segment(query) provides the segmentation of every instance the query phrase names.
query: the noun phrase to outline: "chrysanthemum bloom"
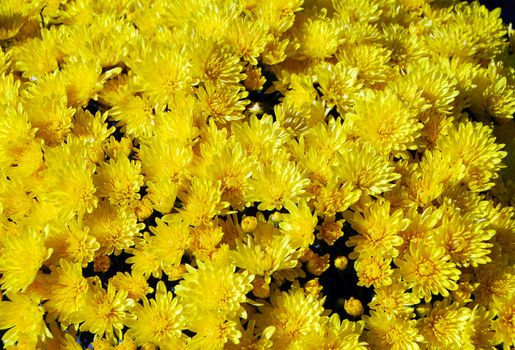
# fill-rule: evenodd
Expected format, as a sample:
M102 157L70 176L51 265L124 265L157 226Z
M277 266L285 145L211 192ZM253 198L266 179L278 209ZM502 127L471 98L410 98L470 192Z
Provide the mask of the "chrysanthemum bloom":
M469 321L465 327L465 331L464 340L467 342L465 346L476 348L488 348L492 346L495 333L491 326L493 316L494 318L494 313L481 306L476 306L472 311Z
M401 314L409 314L413 312L413 308L412 306L418 303L420 299L411 293L407 292L405 284L396 280L393 284L387 286L383 286L374 289L375 296L374 294L372 301L368 304L371 309L386 313Z
M87 331L92 333L99 337L105 336L109 340L113 340L122 338L122 330L127 321L133 318L132 310L134 306L134 300L127 297L127 291L121 290L116 290L112 284L108 284L107 290L103 289L98 280L90 285L84 306L72 317L76 317L81 322L80 331Z
M228 253L238 267L243 268L253 274L263 276L268 282L273 272L285 269L291 269L297 265L299 254L297 249L291 245L289 237L282 235L276 230L268 224L260 224L265 228L261 228L252 236L248 236L242 241L237 239L235 250Z
M318 240L324 240L328 245L332 245L344 234L342 230L344 220L339 220L335 221L335 218L330 216L325 218L322 224L317 226L316 228L318 232L316 236Z
M431 299L433 294L440 294L445 297L449 296L449 290L454 290L458 288L456 282L459 278L460 272L454 263L450 261L443 248L436 247L425 242L418 241L410 243L410 250L400 259L395 260L395 264L399 267L400 274L409 287L413 288L413 292L417 297L422 298L428 303Z
M390 89L375 93L369 92L356 101L355 108L356 114L347 113L347 118L357 136L364 142L369 143L376 151L388 154L391 152L395 153L409 149L415 149L414 140L419 136L422 126L413 114L395 94Z
M492 327L495 331L495 334L493 343L498 344L502 343L505 350L515 346L515 334L514 330L515 318L515 300L513 297L509 299L494 298L494 302L495 306L498 311L498 318L492 322Z
M515 268L504 263L500 262L492 262L494 263L479 267L475 272L479 285L474 291L475 299L478 303L484 306L491 306L495 298L502 299L511 299L515 294Z
M119 272L109 280L109 283L113 285L117 290L124 290L128 292L128 297L136 302L142 299L148 294L153 292L153 289L149 285L147 281L143 275L135 273L130 274L127 272L123 273Z
M380 199L371 203L369 207L365 208L363 213L356 212L352 213L345 213L346 218L359 235L351 236L345 244L350 247L355 246L354 251L351 256L355 258L363 253L376 256L382 256L386 258L393 258L399 255L396 247L402 244L403 239L397 234L408 226L409 220L405 218L401 209L395 211L390 214L390 203L386 200Z
M383 285L388 285L392 284L392 280L391 276L393 272L390 266L392 259L386 259L380 256L371 256L367 254L361 254L356 261L354 265L359 280L357 285L360 286L370 287L372 285L376 288L380 287Z
M3 336L2 340L5 346L14 346L17 342L26 344L27 348L35 348L39 340L43 340L47 337L53 337L46 325L43 316L45 312L40 300L32 297L28 295L15 293L9 295L10 301L4 301L0 302L0 329L7 330Z
M45 309L58 317L61 322L74 321L71 316L85 306L86 298L89 288L87 279L82 276L82 270L80 262L72 264L65 260L60 260L59 265L52 272L49 279L49 299L45 304Z
M495 143L495 139L492 135L492 129L485 125L479 123L468 122L460 124L449 131L448 135L442 136L438 143L437 148L444 154L448 154L451 158L451 162L456 163L462 163L465 167L465 177L463 181L467 184L470 190L478 192L488 190L494 185L493 181L498 177L498 172L503 166L501 162L507 153L501 150L504 145Z
M118 255L124 250L134 245L137 237L141 236L140 232L144 227L144 223L138 223L135 213L128 207L121 207L111 204L106 200L101 200L97 208L92 213L85 216L83 221L85 226L89 227L89 234L94 237L100 245L99 254L112 254Z
M290 238L290 243L292 247L306 248L313 243L315 237L314 232L317 222L316 216L312 214L310 209L306 201L302 200L296 205L290 200L286 200L284 206L290 213L282 215L282 220L279 224L281 231Z
M55 225L50 231L45 243L47 246L52 248L54 252L50 258L51 263L57 263L61 258L66 260L69 262L80 263L84 268L94 259L95 253L99 250L100 245L95 236L91 235L88 227L83 225L79 220L73 220L64 225Z
M335 170L340 177L362 191L362 193L376 196L384 192L391 190L395 185L395 181L400 178L400 174L395 173L393 164L389 161L387 157L378 152L368 144L363 145L356 145L351 149L342 153L339 153L337 157L338 161Z
M259 210L268 210L279 209L283 207L285 200L291 199L295 201L304 193L309 181L304 174L300 172L298 168L294 162L286 161L278 161L269 166L262 166L258 167L250 183L250 188L248 200L261 203L257 206Z
M216 215L220 214L223 209L227 207L230 204L221 200L221 185L220 181L214 181L206 177L194 177L193 176L185 194L179 194L179 198L183 201L184 205L183 209L180 210L181 217L189 224L193 226L199 226L203 224L208 224L211 219Z
M33 282L44 261L48 259L52 253L52 249L45 248L45 239L47 235L47 230L40 232L28 227L21 227L22 232L3 235L0 241L0 269L2 290L9 292L25 291L28 286Z
M428 316L419 320L419 326L420 332L424 337L424 341L427 345L427 349L456 348L460 348L467 342L464 338L466 334L465 330L472 313L470 309L465 307L461 307L457 304L451 304L447 301L436 301Z
M262 330L269 326L275 326L276 330L271 339L275 347L282 349L295 349L302 346L304 339L307 335L315 333L321 330L323 322L322 316L324 311L322 304L326 298L318 299L312 295L305 295L303 288L294 288L287 293L277 291L270 296L271 304L266 304L260 307L261 314L256 315L257 326Z
M178 302L178 298L173 298L172 293L166 290L164 283L160 281L157 286L155 298L150 300L146 298L143 299L143 304L136 304L135 308L133 312L136 318L127 322L128 330L127 335L135 338L136 344L140 346L146 343L150 343L163 349L181 349L185 347L186 337L181 331L186 328L186 319L182 312L183 308Z
M395 315L383 312L371 311L369 316L362 316L366 323L365 328L364 338L374 349L397 350L405 349L412 350L416 350L420 349L419 344L424 338L420 335L416 326L416 320L412 320L406 315Z
M433 229L441 219L442 215L442 211L434 207L429 207L420 214L416 208L410 208L406 215L410 222L406 229L401 232L400 235L403 239L403 243L399 248L401 255L409 251L409 247L412 242L431 239Z
M488 256L492 244L488 242L495 234L495 231L486 229L488 221L478 222L473 215L469 215L456 211L457 212L444 214L440 226L433 231L433 236L437 245L443 247L448 255L450 256L450 260L461 266L471 266L476 267L480 264L484 264L492 260Z
M255 278L247 271L236 273L235 266L225 261L214 261L198 262L198 268L196 269L188 265L186 267L188 271L179 285L175 287L176 294L181 298L181 302L185 307L185 312L188 317L188 322L198 324L204 314L208 313L224 317L245 316L245 311L241 304L247 301L246 295L252 288L251 281ZM209 289L209 293L205 292Z
M334 350L365 350L367 344L359 339L364 327L364 321L353 322L348 320L340 320L339 314L332 314L324 324L319 333L314 333L307 338L307 349Z
M170 219L170 223L167 223L162 220L156 220L157 226L149 228L153 235L148 232L144 233L142 238L135 240L135 247L127 249L127 252L133 255L127 259L127 263L132 264L132 271L145 277L151 276L160 277L164 269L168 271L179 264L186 249L189 245L192 239L189 234L187 224L180 220L176 220Z

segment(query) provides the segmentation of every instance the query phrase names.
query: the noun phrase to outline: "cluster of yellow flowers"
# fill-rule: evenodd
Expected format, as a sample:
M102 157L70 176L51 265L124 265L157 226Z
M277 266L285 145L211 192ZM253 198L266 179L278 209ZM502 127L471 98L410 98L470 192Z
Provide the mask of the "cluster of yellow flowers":
M453 0L4 0L0 1L0 328L5 349L81 349L88 341L94 349L322 349L508 349L515 346L515 177L515 140L515 33L499 18L500 10L490 11L478 3Z

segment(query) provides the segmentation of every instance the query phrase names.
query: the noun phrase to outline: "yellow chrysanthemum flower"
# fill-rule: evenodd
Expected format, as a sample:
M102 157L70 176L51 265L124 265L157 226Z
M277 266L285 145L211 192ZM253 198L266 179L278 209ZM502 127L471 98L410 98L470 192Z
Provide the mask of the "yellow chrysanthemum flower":
M346 117L359 139L370 144L379 152L385 153L402 151L416 148L414 141L420 135L419 131L423 125L419 123L415 116L391 90L376 92L369 90L356 100L355 109L355 113L348 113Z
M501 150L504 145L495 143L495 139L492 134L492 129L485 125L479 123L468 122L460 123L456 128L450 129L448 135L442 136L439 140L437 147L444 155L449 155L452 163L462 163L465 167L465 177L463 180L468 186L470 190L480 192L490 189L494 184L492 180L498 178L498 172L503 166L501 162L507 153Z
M379 153L369 145L357 145L351 149L342 153L338 153L337 157L338 161L334 171L345 181L352 184L363 193L375 196L395 188L395 181L400 178L400 174L394 172L394 166L383 154Z
M327 102L329 106L336 106L341 115L342 114L351 109L354 102L355 95L361 86L357 81L359 70L354 68L350 68L341 62L333 65L327 63L323 63L314 68L317 77L317 81L320 85L319 91L323 94L322 98Z
M390 314L412 314L414 309L412 306L417 304L419 302L419 298L407 291L407 287L401 281L395 280L392 284L387 286L383 286L374 289L374 295L371 302L368 304L371 309Z
M63 77L67 84L66 88L69 106L79 107L87 105L90 99L97 99L98 93L103 87L104 82L112 76L121 73L121 68L117 67L103 73L100 64L98 60L86 58L81 56L70 56L65 59L65 64L62 70Z
M231 126L231 132L241 144L247 155L255 157L265 164L270 164L277 160L277 154L279 149L286 143L290 136L281 126L279 122L274 122L272 116L266 115L259 119L253 114L248 122L239 123Z
M0 18L2 18L2 24L0 27L0 40L7 40L16 36L26 23L28 23L32 17L40 11L44 6L45 2L41 0L33 0L21 3L15 0L9 0L4 2L0 8Z
M321 59L330 57L337 51L338 47L342 42L342 29L337 20L326 16L327 9L322 8L317 15L308 17L307 19L301 18L304 16L297 16L302 22L292 30L294 37L299 42L299 51L296 57L298 59L304 58Z
M164 282L160 281L157 285L156 293L154 299L143 298L143 304L136 304L133 312L135 319L127 322L128 329L127 336L134 337L137 346L153 344L161 349L185 349L186 337L181 331L186 328L186 319L182 312L183 308L178 302L178 298L173 298L172 293L166 289Z
M274 326L276 330L272 336L271 339L275 347L282 349L297 349L303 345L304 337L310 334L321 332L323 321L322 317L324 312L323 303L325 298L319 299L312 295L306 295L303 289L294 287L288 292L276 292L271 295L270 299L270 303L259 307L261 313L256 316L256 322L259 329L262 330L269 326Z
M236 142L232 145L229 141L226 148L225 146L220 154L214 154L211 160L211 164L207 165L205 171L207 175L215 181L220 181L221 185L221 200L227 202L235 209L240 210L249 204L246 200L248 195L249 187L249 182L255 163L253 160L246 156L241 144Z
M49 280L49 287L50 291L48 300L45 304L45 310L52 314L57 316L61 322L71 322L78 321L73 319L72 315L76 315L78 311L85 307L86 298L89 288L87 279L83 277L81 264L77 263L70 263L65 260L60 260L59 264L51 274Z
M180 211L182 218L192 226L199 226L203 224L208 224L214 216L220 214L223 210L229 206L229 203L221 200L221 181L214 181L206 177L193 177L185 193L180 193L178 196L184 204L182 209Z
M460 273L455 264L449 260L449 256L445 254L444 249L422 241L417 241L410 244L409 252L405 253L402 259L395 260L395 264L399 267L400 274L408 286L413 289L413 292L417 297L422 298L428 303L431 299L433 294L440 294L445 297L449 297L449 291L459 288L455 282L459 279Z
M390 202L383 200L379 200L374 202L361 213L357 212L351 213L345 213L346 219L359 234L350 237L346 244L348 247L355 247L353 252L350 258L355 258L361 254L373 255L378 257L393 258L398 256L398 251L397 247L403 243L403 239L397 234L408 226L409 220L405 218L401 208L390 214Z
M289 236L279 234L278 230L268 223L259 223L254 235L249 235L245 237L243 241L236 239L236 245L234 250L229 252L229 254L237 266L245 269L253 274L263 276L268 283L273 272L281 270L294 268L297 264L299 255L297 249L291 245Z
M38 231L28 227L22 227L19 233L5 234L0 238L0 269L2 290L9 292L23 292L35 280L36 276L44 261L48 259L52 253L52 249L48 249L45 245L48 229L42 231Z
M24 294L9 294L9 301L0 301L0 329L7 330L2 337L3 344L7 347L18 344L27 346L24 348L36 348L38 341L47 338L51 338L52 334L45 324L44 317L45 310L41 305L40 300Z
M357 74L356 78L358 84L373 88L382 86L396 75L390 64L391 56L392 52L387 49L376 44L364 43L357 45L343 45L341 49L335 55L342 64L357 70ZM356 30L356 28L348 28L351 30Z
M98 254L109 254L113 253L118 256L123 250L133 246L135 242L135 238L141 235L140 231L146 226L142 223L138 223L136 214L128 208L119 207L115 206L104 200L102 200L93 212L84 217L84 225L88 227L91 235L100 243L100 248Z
M97 279L90 287L86 296L86 301L83 308L77 312L75 316L81 321L80 330L90 332L99 337L105 336L108 340L113 341L122 337L122 330L127 321L134 317L132 313L134 305L134 301L127 297L127 291L121 290L116 291L113 285L108 284L107 290L104 290Z
M315 237L314 232L317 222L317 218L312 213L306 201L302 200L296 205L291 201L289 200L285 202L284 208L288 210L289 214L283 214L279 226L283 233L290 238L290 245L293 247L306 248L313 243Z
M175 288L176 293L180 298L181 303L184 305L188 324L202 325L202 317L207 314L216 315L229 318L236 316L245 317L246 313L242 304L248 301L246 294L253 288L251 283L254 278L248 271L239 272L235 272L236 267L223 261L219 262L205 261L207 262L198 262L198 268L196 269L186 264L187 272L182 280ZM204 290L206 288L211 292L206 294Z
M410 350L416 350L420 349L419 343L424 339L416 327L417 320L412 320L406 315L395 315L387 313L375 311L371 311L369 316L362 316L366 323L365 326L364 338L374 349L397 350L405 349Z
M235 84L243 80L246 76L241 72L245 69L243 65L240 61L240 58L232 51L230 45L220 45L220 43L212 39L202 39L194 45L193 66L198 68L200 72L200 79L204 84L211 83L215 86L222 84L226 85L231 84Z
M338 314L332 314L318 333L314 333L307 341L307 348L311 349L330 350L365 350L367 344L359 339L363 330L364 325L364 321L353 322L345 319L340 321Z
M63 54L60 47L61 44L60 35L54 27L49 30L41 30L41 39L39 38L29 39L21 45L14 48L13 53L14 63L16 70L22 72L23 77L36 80L40 77L48 73L51 73L57 69L59 62L62 58Z
M410 208L406 215L410 222L409 224L400 234L403 239L403 243L399 248L401 256L409 251L411 242L431 240L433 231L435 227L441 219L443 214L441 210L433 207L429 207L420 213L416 208Z
M188 57L182 48L177 45L171 45L167 47L154 48L152 55L145 52L146 57L142 57L138 59L130 65L137 78L137 83L148 97L153 104L159 103L164 104L172 102L173 100L191 92L191 86L197 82L191 73L191 63Z
M460 348L464 345L466 340L464 338L466 335L465 331L467 323L471 317L472 313L470 309L465 307L460 307L457 303L451 304L445 301L436 301L428 316L419 320L419 326L420 332L424 337L424 343L426 343L428 349L455 348Z
M139 191L144 182L144 178L141 174L141 163L137 161L131 161L125 157L120 157L114 161L102 162L94 177L94 181L97 188L97 196L101 198L104 197L108 198L109 202L115 205L126 206L135 200L140 199Z
M499 262L495 262L479 267L475 272L479 285L474 291L475 299L480 305L491 306L495 299L509 299L515 296L515 268L504 263Z
M515 334L514 330L515 312L515 300L513 297L510 299L506 299L494 298L494 302L495 306L498 311L498 318L492 322L492 327L495 332L493 343L496 344L502 344L504 350L506 350L515 346Z
M193 159L193 153L191 148L181 144L177 141L163 142L157 137L153 137L141 143L138 153L138 158L141 162L142 166L142 172L146 179L155 183L159 182L161 178L170 179L176 184L184 185Z
M148 277L150 275L157 277L161 277L162 271L167 272L172 268L180 264L181 259L186 249L189 246L192 239L187 228L187 223L170 217L166 222L160 219L156 220L157 226L149 228L153 235L148 232L144 233L143 237L135 241L135 247L127 250L132 256L127 259L127 263L132 264L132 272Z
M121 99L109 112L111 119L117 122L117 126L120 127L120 130L128 135L138 139L153 136L157 118L155 113L159 111L159 106L151 103L148 97L130 95Z
M392 259L386 259L380 256L370 256L365 254L361 254L356 261L354 265L358 278L358 286L370 287L372 285L376 288L383 286L392 285L392 280L391 276L393 272L390 266Z
M284 205L286 200L297 201L304 192L309 181L305 176L298 168L294 162L288 161L276 162L269 166L260 166L253 174L250 185L248 200L252 202L259 202L258 207L259 210L266 210L281 209Z
M441 224L432 232L437 246L443 247L453 262L460 266L468 267L469 265L476 267L480 264L486 264L492 260L488 257L492 243L488 243L495 234L495 231L486 229L489 221L484 221L480 222L472 215L457 211L443 216Z
M50 259L51 262L57 263L61 259L74 263L78 263L85 267L93 260L96 253L99 249L100 245L95 236L91 235L89 227L83 225L80 220L71 220L65 225L56 225L50 230L46 243L47 246L52 248L54 252Z
M123 273L119 272L109 280L109 283L113 285L115 289L119 290L123 290L127 291L128 297L136 302L142 299L148 294L153 292L153 288L149 287L148 282L142 274L134 273L130 274L127 272Z

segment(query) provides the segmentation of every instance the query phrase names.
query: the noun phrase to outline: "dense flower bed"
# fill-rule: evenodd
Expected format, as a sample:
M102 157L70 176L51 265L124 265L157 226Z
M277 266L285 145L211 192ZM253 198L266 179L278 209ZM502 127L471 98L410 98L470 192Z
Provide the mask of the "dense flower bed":
M365 349L489 349L515 346L515 124L515 33L499 19L500 10L490 11L478 3L449 0L102 0L2 0L0 4L0 328L6 349L78 349L89 345L96 349Z

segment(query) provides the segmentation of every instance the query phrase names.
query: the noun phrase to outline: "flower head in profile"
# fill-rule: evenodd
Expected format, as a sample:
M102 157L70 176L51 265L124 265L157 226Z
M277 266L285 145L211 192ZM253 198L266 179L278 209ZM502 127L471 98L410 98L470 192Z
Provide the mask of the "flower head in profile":
M426 302L430 301L433 294L440 294L445 297L449 296L449 291L459 288L456 282L459 278L460 272L454 263L450 261L443 248L420 241L410 243L409 252L405 254L402 258L395 261L395 263L399 268L400 274L409 287L413 288L413 294L420 298L424 298Z
M291 269L297 266L299 254L297 248L291 245L289 236L281 234L275 227L268 223L259 223L258 227L253 235L248 235L242 240L236 240L236 248L228 253L238 267L245 269L251 273L256 275L263 276L268 282L273 272L285 269Z
M221 213L223 209L228 207L229 203L221 200L222 191L221 190L221 182L213 180L207 177L193 177L185 193L179 194L179 198L183 201L184 205L180 212L181 217L189 224L193 226L199 226L203 224L208 224L213 217Z
M281 221L279 224L280 230L290 238L290 246L295 247L306 248L313 243L315 237L314 232L317 222L316 216L312 214L310 209L306 201L302 200L296 205L290 200L286 201L284 207L290 212L281 216Z

